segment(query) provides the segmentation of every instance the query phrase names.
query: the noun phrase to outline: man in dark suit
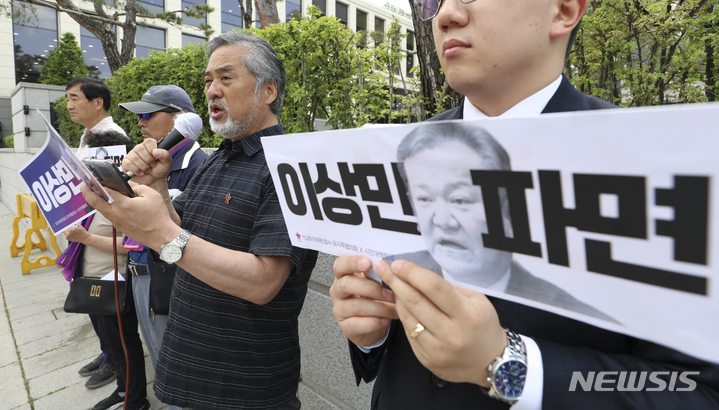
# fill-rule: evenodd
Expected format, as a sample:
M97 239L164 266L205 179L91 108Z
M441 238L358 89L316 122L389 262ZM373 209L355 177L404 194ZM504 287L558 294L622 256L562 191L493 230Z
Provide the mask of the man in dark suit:
M717 408L719 404L719 367L654 343L609 331L554 314L453 286L433 272L407 261L377 262L373 268L390 290L366 277L372 262L362 256L339 257L334 266L336 278L330 290L337 322L350 341L350 352L357 380L374 381L372 409L506 409L510 404L519 409L612 409ZM588 2L584 0L484 0L480 1L426 0L419 4L423 19L432 19L435 44L448 84L466 96L462 106L439 115L434 119L475 119L498 116L528 116L543 113L587 110L608 105L579 93L561 74L566 53ZM627 372L644 372L664 384L638 382ZM591 374L590 389L570 389L573 379L588 380ZM692 383L683 383L679 392L670 380L685 375Z
M461 122L429 122L414 129L399 144L397 158L400 172L417 217L418 227L426 246L426 250L395 256L392 260L399 259L409 261L433 271L447 279L498 291L552 305L609 321L615 321L605 314L579 301L556 285L534 276L512 259L512 253L484 246L482 235L488 232L482 189L473 183L470 170L511 171L510 158L502 146L484 129ZM512 232L508 201L504 191L499 190L502 209L503 228L509 237Z

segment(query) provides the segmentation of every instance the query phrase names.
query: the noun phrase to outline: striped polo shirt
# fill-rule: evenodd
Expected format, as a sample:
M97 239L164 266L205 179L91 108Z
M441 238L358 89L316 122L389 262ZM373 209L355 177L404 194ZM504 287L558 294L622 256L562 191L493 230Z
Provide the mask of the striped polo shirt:
M289 256L295 268L275 298L265 305L258 305L220 291L199 280L183 269L179 269L174 284L169 319L158 362L154 387L160 402L195 409L265 409L277 407L295 397L300 375L300 352L297 320L305 298L309 278L316 261L318 252L292 247L259 137L285 134L282 125L278 124L239 140L224 140L218 150L209 157L199 169L187 188L173 203L182 220L182 227L198 237L224 248L260 255L278 255Z

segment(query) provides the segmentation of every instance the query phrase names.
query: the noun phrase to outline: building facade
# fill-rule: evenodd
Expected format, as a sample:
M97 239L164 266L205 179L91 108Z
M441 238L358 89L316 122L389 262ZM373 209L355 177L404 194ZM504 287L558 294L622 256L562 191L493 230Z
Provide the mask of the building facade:
M0 21L0 62L5 68L0 71L0 98L8 97L18 82L38 82L40 68L60 37L67 31L74 34L84 54L86 64L89 68L91 77L104 79L111 75L100 41L86 29L82 27L67 14L48 7L35 6L36 16L22 24L3 17ZM203 32L198 28L202 23L207 24L215 30L212 36L234 29L242 29L242 19L238 0L138 0L138 4L153 12L160 12L181 10L194 4L207 4L215 10L202 19L183 16L184 24L180 28L163 21L137 18L147 26L137 26L135 56L139 58L146 57L151 50L165 50L207 40ZM294 16L306 16L308 6L315 5L326 15L338 17L352 31L364 30L368 33L388 30L393 17L397 17L403 34L408 34L402 41L401 49L414 50L414 39L411 16L393 6L378 6L365 0L281 0L276 3L281 21L288 21ZM408 53L409 59L401 66L404 72L415 65L415 56ZM82 1L77 3L82 10L92 11L94 6L92 2ZM117 26L118 45L121 39L121 28Z

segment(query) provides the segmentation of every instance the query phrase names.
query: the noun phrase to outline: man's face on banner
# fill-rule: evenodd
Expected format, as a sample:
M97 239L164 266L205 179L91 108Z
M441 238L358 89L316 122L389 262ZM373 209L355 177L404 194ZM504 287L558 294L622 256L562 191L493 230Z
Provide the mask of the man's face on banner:
M507 270L510 253L483 247L482 233L487 233L487 226L482 196L481 187L472 184L470 169L483 169L480 155L462 142L449 142L438 147L423 150L408 158L404 162L410 193L414 206L420 232L425 241L427 249L438 264L456 280L489 286L498 280Z

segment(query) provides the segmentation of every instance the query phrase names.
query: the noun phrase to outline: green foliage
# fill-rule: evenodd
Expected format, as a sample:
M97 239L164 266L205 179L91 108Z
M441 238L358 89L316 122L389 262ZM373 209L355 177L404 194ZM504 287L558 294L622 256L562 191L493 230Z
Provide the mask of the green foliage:
M175 11L156 13L151 13L144 7L138 4L138 15L140 16L158 19L165 21L181 29L183 24L183 17L177 13L182 13L188 17L199 19L205 18L208 14L213 12L215 9L206 4L193 4L193 7L187 7L179 12ZM214 33L214 29L209 25L205 23L201 23L197 28L202 31L206 37L210 37ZM146 25L142 23L138 23L138 25Z
M40 70L41 72L40 82L44 84L59 85L64 86L71 80L75 78L88 76L88 69L85 63L82 51L72 33L66 32L58 42L57 47L50 51L48 58Z
M106 82L112 93L113 105L110 112L115 122L123 128L136 144L141 142L142 138L136 115L117 106L118 103L134 101L139 101L149 88L156 85L176 85L184 89L191 98L196 112L203 120L204 124L209 124L207 104L204 94L204 74L207 64L204 44L193 45L179 49L170 49L166 52L155 51L151 52L149 57L140 59L136 58L115 72ZM204 147L217 147L222 140L220 136L215 136L207 125L197 140Z
M409 80L403 77L399 68L404 56L400 51L401 33L396 20L388 32L388 40L376 47L362 47L358 42L364 36L355 34L334 17L322 17L317 7L311 7L309 17L284 23L275 24L262 30L254 29L247 30L268 40L274 47L285 66L287 75L281 119L288 133L315 131L315 119L326 119L329 127L336 129L357 127L365 123L410 121L417 118L417 111L422 105L421 97L416 90L403 95L398 94L397 89L419 90L417 76ZM112 93L113 102L110 114L137 144L142 139L135 115L118 107L117 103L140 100L146 90L155 85L175 84L186 90L190 96L197 112L207 125L209 118L204 92L204 73L207 64L204 45L192 45L181 49L171 49L166 52L153 51L148 58L134 59L116 71L106 82ZM222 138L213 134L207 126L198 140L203 147L216 147ZM61 115L61 128L72 125L67 115ZM58 104L57 109L67 111L63 102Z
M3 141L6 148L14 148L14 137L13 135L9 135L5 137L4 137Z
M366 42L366 33L355 34L334 17L322 15L316 7L310 6L306 18L273 25L265 28L247 30L271 42L285 66L287 78L281 119L288 133L315 131L314 121L319 118L327 118L327 125L334 129L353 128L366 123L381 122L399 118L399 110L388 103L391 89L398 86L395 76L387 75L394 68L387 63L396 63L399 52L397 43L387 42L379 47L371 48L363 47L362 41ZM389 113L395 109L394 115Z
M378 113L386 122L410 122L420 117L418 111L422 109L423 103L417 78L405 79L401 69L401 65L405 55L400 50L401 41L406 35L401 32L401 26L395 16L382 42L374 48L374 60L380 73L386 77L386 92L385 103L381 107ZM397 89L407 90L405 94L396 94ZM386 75L390 72L394 75Z
M714 59L719 51L719 37L717 31L719 20L719 8L716 0L662 0L650 1L604 0L600 2L593 2L594 8L589 9L583 20L574 49L567 63L565 71L572 81L581 91L595 95L623 106L640 106L713 100L716 94L716 78L719 74Z
M73 122L67 109L67 98L64 96L55 101L54 110L58 119L58 132L63 138L69 146L75 148L79 147L81 138L85 128L80 124Z

